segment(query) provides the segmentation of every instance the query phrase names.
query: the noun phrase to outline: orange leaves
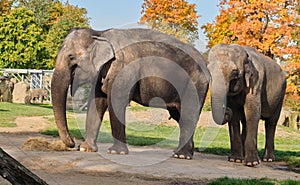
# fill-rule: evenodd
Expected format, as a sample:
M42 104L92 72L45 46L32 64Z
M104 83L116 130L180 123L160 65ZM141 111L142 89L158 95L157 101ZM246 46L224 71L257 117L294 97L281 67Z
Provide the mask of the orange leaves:
M220 5L220 15L216 17L216 21L213 25L214 29L207 29L209 25L208 24L203 26L207 35L210 39L209 43L209 47L216 44L215 40L220 40L230 43L234 42L239 44L252 46L265 53L267 53L272 57L277 56L282 58L285 54L289 54L292 50L291 40L293 40L292 36L295 30L295 27L299 27L299 23L295 24L295 18L300 16L296 10L297 0L292 0L288 1L284 0L273 1L269 0L221 0ZM212 31L215 33L207 33ZM228 30L224 30L225 27ZM287 52L289 53L284 53L283 51Z
M166 33L171 34L186 42L191 42L197 38L198 36L197 28L198 24L197 18L199 17L195 11L196 5L187 3L185 0L144 0L142 7L142 16L139 23L148 25L148 26Z
M9 0L1 0L0 3L0 12L2 16L9 13L10 11L10 9L13 3L13 1Z

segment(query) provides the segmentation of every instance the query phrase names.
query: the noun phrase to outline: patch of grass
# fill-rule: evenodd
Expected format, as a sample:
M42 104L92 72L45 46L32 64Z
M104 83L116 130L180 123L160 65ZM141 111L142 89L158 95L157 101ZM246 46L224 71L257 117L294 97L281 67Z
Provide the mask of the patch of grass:
M179 132L178 126L174 126L158 124L159 125L145 122L127 122L126 133L128 144L138 146L158 146L176 148L178 144ZM195 145L195 150L200 152L221 155L228 155L230 152L230 147L229 134L227 129L218 127L206 127L208 128L197 127L194 137ZM300 138L288 139L280 137L275 137L275 146L276 148L275 153L277 161L286 161L290 165L294 167L299 167L300 159ZM84 120L79 121L80 123L69 113L67 118L70 132L72 137L75 137L79 139L83 139L84 134ZM105 143L113 141L110 124L108 120L104 120L101 126L98 141ZM262 158L265 143L264 134L258 134L258 144L259 154ZM54 124L44 132L44 134L58 136L56 125ZM54 123L54 119L52 118L49 120Z
M136 111L149 110L149 107L144 106L137 104L129 106L129 110L132 111Z
M256 179L237 179L225 177L223 177L208 183L207 185L245 185L298 185L300 181L292 180L285 180L279 181L281 180L275 180L266 178Z
M158 146L176 148L178 144L179 132L178 126L174 126L149 123L132 122L127 124L126 131L128 144L142 146ZM220 155L228 155L230 152L230 146L228 130L217 126L215 127L197 128L194 137L196 151ZM277 161L286 161L291 167L299 169L300 165L300 131L294 130L293 129L279 126L280 129L283 129L286 134L282 135L276 134L275 143L275 153ZM53 115L52 105L25 105L0 102L0 127L14 127L15 125L14 121L17 116L46 116ZM83 139L85 135L85 119L80 120L75 116L73 111L67 111L68 126L72 137L79 139ZM112 142L111 130L109 121L104 120L101 127L98 142ZM42 134L58 136L58 132L55 123L54 118L48 118L53 124ZM264 134L258 134L258 147L260 156L262 156L265 142L265 138ZM135 109L137 112L141 106L134 106L139 108Z
M68 127L70 134L73 138L75 137L77 139L84 139L83 135L84 131L80 129L78 125L77 124L76 120L73 116L67 115ZM54 118L49 118L48 120L53 123L52 125L48 127L45 131L42 132L42 134L54 136L59 136L58 132L57 127L55 124L55 122Z
M27 105L10 103L4 102L0 102L0 127L15 127L16 125L14 122L15 118L19 116L42 116L53 115L52 106L48 105Z

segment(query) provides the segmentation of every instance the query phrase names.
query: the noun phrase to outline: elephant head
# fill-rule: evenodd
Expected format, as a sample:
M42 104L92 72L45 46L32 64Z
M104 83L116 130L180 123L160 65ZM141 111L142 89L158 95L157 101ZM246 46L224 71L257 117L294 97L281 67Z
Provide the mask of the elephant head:
M254 72L253 64L250 57L247 53L245 49L241 46L233 44L232 45L218 44L211 49L209 53L208 62L209 60L208 68L211 74L211 96L212 112L214 121L218 124L224 124L230 120L232 115L230 108L227 107L227 96L233 96L237 95L245 90L251 89L251 85L253 80L255 71Z
M65 144L70 147L74 147L75 143L70 136L66 119L66 98L69 85L71 85L71 94L73 94L79 86L85 83L93 83L97 76L99 70L103 64L114 58L114 53L110 43L106 39L101 37L102 32L89 29L72 29L65 39L57 55L56 64L51 84L51 91L53 108L54 114L60 137ZM84 73L77 73L78 70L86 72ZM76 75L76 80L74 79L75 73ZM76 84L72 82L76 81Z

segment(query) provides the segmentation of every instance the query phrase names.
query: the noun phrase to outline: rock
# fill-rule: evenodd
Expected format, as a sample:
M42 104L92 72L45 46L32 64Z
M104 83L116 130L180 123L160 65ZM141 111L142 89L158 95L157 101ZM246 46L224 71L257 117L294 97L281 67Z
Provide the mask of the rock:
M24 82L20 82L14 85L13 98L13 103L17 103L30 104L31 97L30 86L28 83Z
M3 102L12 102L12 93L14 86L13 81L12 83L8 77L6 77L0 76L0 100Z

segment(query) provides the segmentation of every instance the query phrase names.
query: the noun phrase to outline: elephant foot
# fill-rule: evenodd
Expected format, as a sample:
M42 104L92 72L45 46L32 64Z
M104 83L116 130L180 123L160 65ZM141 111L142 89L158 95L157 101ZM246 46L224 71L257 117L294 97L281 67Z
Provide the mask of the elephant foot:
M108 149L107 153L112 154L117 154L124 155L129 153L129 151L127 145L125 143L121 143L117 142L119 143L114 143L113 146Z
M262 160L265 162L274 162L275 160L275 158L274 151L265 149L265 150Z
M172 157L174 158L183 159L191 160L193 155L189 154L185 154L173 153Z
M258 165L262 162L261 161L258 156L257 154L253 155L255 154L248 156L245 157L245 165L251 167L253 167Z
M244 158L239 156L230 155L229 157L228 155L228 160L229 162L242 163L244 162Z
M186 145L182 148L180 149L176 149L173 154L172 156L173 158L184 159L191 160L193 156L193 144L191 145L188 144Z
M274 162L275 160L275 155L273 154L266 154L266 152L263 156L263 159L261 159L265 162Z
M97 152L98 149L96 145L92 145L88 144L85 140L85 142L81 143L79 147L79 151L84 152Z

